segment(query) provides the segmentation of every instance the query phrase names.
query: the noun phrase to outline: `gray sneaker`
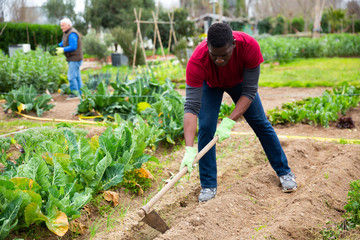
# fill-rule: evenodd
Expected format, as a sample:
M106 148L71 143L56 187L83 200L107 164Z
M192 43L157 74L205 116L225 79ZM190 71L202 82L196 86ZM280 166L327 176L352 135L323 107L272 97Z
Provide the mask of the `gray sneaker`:
M295 175L291 172L287 174L279 177L281 185L282 185L282 189L284 193L287 193L295 191L297 188L297 184L295 180Z
M199 197L199 202L205 202L215 197L217 190L217 188L202 188Z

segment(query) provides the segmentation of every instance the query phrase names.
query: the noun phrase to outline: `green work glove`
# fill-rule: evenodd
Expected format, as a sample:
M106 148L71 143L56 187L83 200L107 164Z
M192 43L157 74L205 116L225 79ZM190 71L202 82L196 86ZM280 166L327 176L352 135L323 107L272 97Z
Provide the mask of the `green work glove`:
M219 141L219 143L224 140L230 137L231 130L234 126L236 123L236 121L234 121L229 118L224 118L218 127L215 133L215 137L217 134L219 137L218 143Z
M194 147L187 146L185 147L186 149L185 154L183 159L181 163L180 170L187 165L188 171L190 174L193 169L193 167L192 165L195 158L197 154L197 149Z
M59 55L64 53L64 48L60 47L59 47L57 48L56 49L56 54Z

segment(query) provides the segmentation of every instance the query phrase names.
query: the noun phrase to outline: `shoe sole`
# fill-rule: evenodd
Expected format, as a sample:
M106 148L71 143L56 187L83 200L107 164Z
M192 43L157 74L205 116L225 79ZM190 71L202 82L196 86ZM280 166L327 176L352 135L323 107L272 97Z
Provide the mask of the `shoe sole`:
M293 192L297 190L297 187L296 187L292 189L283 189L282 191L285 193L289 193Z

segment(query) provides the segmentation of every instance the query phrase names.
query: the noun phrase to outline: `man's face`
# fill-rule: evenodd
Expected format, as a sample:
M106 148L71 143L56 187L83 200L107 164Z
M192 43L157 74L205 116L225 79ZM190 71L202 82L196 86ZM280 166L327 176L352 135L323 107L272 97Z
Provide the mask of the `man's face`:
M232 44L228 44L223 47L219 48L212 47L209 43L208 45L209 55L210 57L214 62L217 66L224 66L227 64L231 57L234 49L235 47L235 39L234 42Z
M63 32L65 32L72 27L70 25L63 22L63 23L60 24L60 26Z

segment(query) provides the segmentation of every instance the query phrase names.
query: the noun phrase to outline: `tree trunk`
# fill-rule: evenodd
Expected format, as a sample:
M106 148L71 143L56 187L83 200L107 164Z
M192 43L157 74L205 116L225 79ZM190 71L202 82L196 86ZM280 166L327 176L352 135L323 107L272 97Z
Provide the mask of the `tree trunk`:
M325 0L316 0L315 5L315 13L313 29L313 38L318 38L320 37L321 27L321 21L322 13L324 6Z

